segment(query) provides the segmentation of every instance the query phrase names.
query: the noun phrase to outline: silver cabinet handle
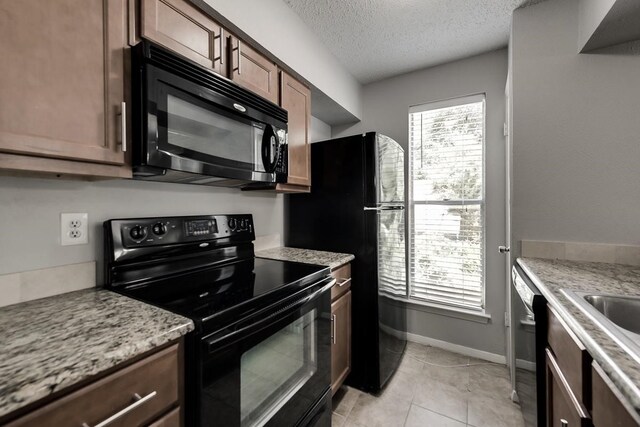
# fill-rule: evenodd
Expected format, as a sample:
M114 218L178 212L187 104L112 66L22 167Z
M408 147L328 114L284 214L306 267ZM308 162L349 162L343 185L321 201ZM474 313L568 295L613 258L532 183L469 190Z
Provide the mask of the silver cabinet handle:
M332 344L336 344L337 340L336 339L336 327L337 319L336 315L333 315L332 313L331 317L332 327L331 338Z
M345 279L340 282L337 282L338 286L341 287L345 285L350 282L351 282L352 279L350 278L346 279Z
M142 405L150 400L158 394L154 391L143 397L136 393L134 395L134 402L128 406L99 423L93 427L105 427L112 423L118 419ZM83 423L81 427L90 427L87 423Z
M568 421L564 419L560 419L561 427L568 427L569 425Z
M126 102L122 101L121 104L120 118L121 136L120 144L123 152L127 152L127 129L126 106Z
M223 43L224 37L224 29L221 28L218 36L214 36L214 40L219 38L219 51L220 53L218 57L214 57L216 56L214 55L213 61L219 60L220 64L223 65L224 63L224 52L223 48L224 42Z
M239 76L242 72L241 67L241 43L239 39L236 39L237 44L236 47L232 47L232 51L237 51L237 67L232 69L232 71L237 70Z

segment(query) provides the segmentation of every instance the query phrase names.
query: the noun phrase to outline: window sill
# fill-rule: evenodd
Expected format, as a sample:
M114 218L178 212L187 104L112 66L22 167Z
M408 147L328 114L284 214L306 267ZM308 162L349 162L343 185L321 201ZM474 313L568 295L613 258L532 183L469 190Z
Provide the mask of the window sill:
M488 324L492 318L491 314L481 311L468 310L461 308L427 302L412 300L408 300L384 294L388 297L397 305L410 309L433 314L441 315L450 317L484 324Z

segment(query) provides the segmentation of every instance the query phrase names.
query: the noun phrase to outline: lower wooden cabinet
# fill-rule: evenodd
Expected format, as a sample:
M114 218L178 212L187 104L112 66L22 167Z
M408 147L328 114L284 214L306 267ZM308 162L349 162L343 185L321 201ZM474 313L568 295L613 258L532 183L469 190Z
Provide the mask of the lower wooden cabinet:
M331 273L337 278L337 282L332 289L331 320L332 332L331 331L332 342L331 389L333 395L337 391L351 371L351 292L350 288L351 280L350 265L348 264Z
M592 366L592 398L593 404L592 415L594 427L636 427L640 426L640 418L631 406L625 402L624 398L599 365L594 362Z
M589 427L591 423L590 417L584 405L580 402L571 388L564 374L561 370L556 359L550 349L546 349L546 372L547 394L547 414L548 418L547 427Z
M183 370L182 366L181 345L175 344L83 387L7 424L6 427L47 426L68 427L96 426L110 419L109 427L135 427L139 426L170 427L178 427L182 425L181 414Z

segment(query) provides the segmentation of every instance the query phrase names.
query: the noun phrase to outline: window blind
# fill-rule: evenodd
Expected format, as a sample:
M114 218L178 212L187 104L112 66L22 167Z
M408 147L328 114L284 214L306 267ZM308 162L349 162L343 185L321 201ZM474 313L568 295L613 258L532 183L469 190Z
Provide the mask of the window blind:
M411 189L409 206L412 220L410 226L409 298L478 310L484 309L484 134L485 110L484 95L412 107L409 114L410 170Z

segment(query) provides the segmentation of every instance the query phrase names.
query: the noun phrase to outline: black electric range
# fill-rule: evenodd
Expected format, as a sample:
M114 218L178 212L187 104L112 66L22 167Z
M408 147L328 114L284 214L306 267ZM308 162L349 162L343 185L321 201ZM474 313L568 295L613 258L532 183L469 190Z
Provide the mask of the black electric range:
M187 425L196 427L216 425L251 427L272 426L331 426L330 378L330 350L331 342L330 289L334 282L327 267L283 261L255 258L253 249L254 227L251 215L213 215L209 216L121 219L105 221L105 284L112 290L191 318L197 327L185 340L185 417Z

